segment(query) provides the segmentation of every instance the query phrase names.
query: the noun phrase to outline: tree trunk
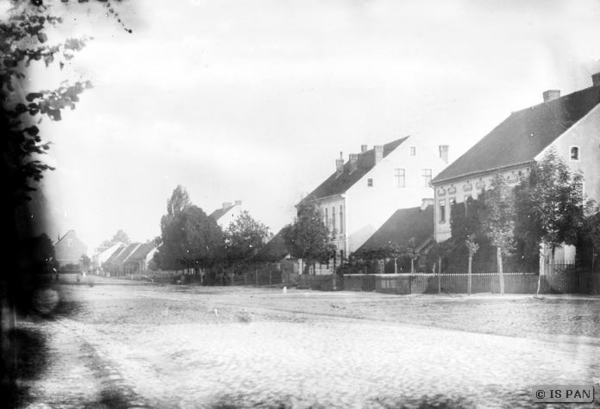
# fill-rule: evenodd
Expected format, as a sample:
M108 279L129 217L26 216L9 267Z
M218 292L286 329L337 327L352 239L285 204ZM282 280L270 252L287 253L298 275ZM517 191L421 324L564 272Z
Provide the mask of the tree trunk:
M471 255L469 255L468 262L468 295L471 295L472 293L472 262L473 256Z
M441 282L442 264L442 259L440 256L438 259L438 270L439 268L438 275L438 294L441 294Z
M504 278L503 274L502 255L501 248L497 246L497 260L499 277L500 285L500 294L504 296Z

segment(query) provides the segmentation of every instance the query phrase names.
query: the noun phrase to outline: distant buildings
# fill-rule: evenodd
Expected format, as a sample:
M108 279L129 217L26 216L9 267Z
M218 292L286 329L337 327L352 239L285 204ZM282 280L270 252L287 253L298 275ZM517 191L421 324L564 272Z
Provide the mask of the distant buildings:
M156 244L152 241L145 243L132 243L128 245L117 243L117 247L104 262L101 263L101 268L104 273L111 276L120 276L132 274L141 274L146 272L157 248Z
M540 160L549 149L554 149L567 163L572 169L582 171L585 178L585 194L600 202L600 72L592 76L592 87L561 97L560 91L552 90L543 93L543 103L513 113L470 149L433 179L432 184L435 189L435 240L440 242L450 238L450 208L452 204L464 202L468 197L476 198L484 188L489 188L491 180L495 173L499 172L506 178L509 185L516 186L522 178L527 176L533 163Z

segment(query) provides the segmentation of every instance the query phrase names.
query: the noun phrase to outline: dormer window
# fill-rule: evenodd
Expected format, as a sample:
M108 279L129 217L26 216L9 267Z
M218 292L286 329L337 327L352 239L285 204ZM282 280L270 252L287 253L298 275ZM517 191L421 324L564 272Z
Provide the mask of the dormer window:
M572 146L570 149L570 160L573 161L579 161L579 155L580 155L578 146Z
M367 186L369 187L373 187L373 180L372 178L368 178L367 181Z
M410 156L416 156L416 147L410 147Z

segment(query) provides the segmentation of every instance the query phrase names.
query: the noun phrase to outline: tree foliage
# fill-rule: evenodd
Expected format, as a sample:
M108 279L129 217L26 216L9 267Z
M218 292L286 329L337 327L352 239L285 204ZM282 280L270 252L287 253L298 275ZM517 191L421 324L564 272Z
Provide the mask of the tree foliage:
M126 245L130 244L131 242L129 237L126 232L121 229L119 229L113 236L111 239L103 241L101 244L101 246L109 247L117 243L122 243Z
M206 215L204 211L190 202L186 189L178 185L167 202L168 213L161 218L161 244L155 256L155 261L161 269L203 268L212 264L222 256L223 248L223 234L220 228L213 219Z
M253 219L247 211L243 211L230 225L224 233L225 244L227 261L231 263L237 263L248 260L257 254L264 245L269 237L269 229L263 224Z
M502 254L506 255L510 253L514 246L514 230L515 224L514 220L515 214L514 198L511 190L502 174L496 173L492 179L491 184L491 190L487 192L487 197L485 203L485 215L483 219L483 226L485 233L489 238L493 246L500 250Z
M531 252L539 248L539 243L544 243L553 253L556 248L564 244L573 245L577 244L578 238L585 225L587 212L591 209L591 202L586 199L583 192L583 175L579 172L572 171L561 157L554 150L550 150L541 161L532 166L530 177L522 182L521 186L516 190L516 198L518 214L517 218L518 222L516 234Z
M319 208L313 204L307 203L302 203L298 206L297 215L294 221L286 232L285 240L288 248L290 249L292 256L306 260L308 264L316 262L328 262L335 252L335 246L331 243L331 239L329 231L323 220L323 215Z

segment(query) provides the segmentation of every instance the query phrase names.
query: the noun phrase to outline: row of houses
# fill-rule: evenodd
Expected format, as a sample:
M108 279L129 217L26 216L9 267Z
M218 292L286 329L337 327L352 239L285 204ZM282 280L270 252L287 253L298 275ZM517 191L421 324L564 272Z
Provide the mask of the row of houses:
M585 176L585 194L600 203L600 73L592 75L592 86L561 97L559 90L549 90L543 93L541 103L512 113L470 149L452 163L448 164L449 145L440 145L437 152L432 152L416 137L406 136L384 144L370 147L363 145L346 159L341 155L334 162L332 173L298 204L312 203L321 210L325 224L330 230L336 250L336 257L327 266L319 266L318 271L327 274L331 272L331 266L339 265L354 252L391 243L402 246L415 237L415 250L423 256L435 242L442 242L450 237L450 211L452 204L465 202L469 197L477 198L483 190L490 187L492 177L499 172L505 176L509 185L515 185L528 175L533 164L541 159L548 150L554 149L573 170L579 171ZM145 272L157 247L150 243L118 244L99 250L92 260L94 268L105 266L109 274L120 275ZM280 264L291 258L280 230L266 245L256 257L262 260L277 260ZM227 202L209 215L225 230L243 210L241 201ZM73 254L82 250L72 230L56 243L57 259L75 261ZM62 247L69 256L63 257ZM296 265L295 271L303 270Z
M409 136L369 149L364 144L358 153L350 154L347 161L342 157L335 160L335 168L328 178L300 202L313 203L322 211L325 223L330 229L337 252L333 265L337 265L349 255L362 249L393 243L401 246L414 236L416 249L421 254L426 253L433 243L444 241L451 237L450 210L452 204L465 202L469 197L477 198L485 188L489 188L493 177L498 172L505 176L509 185L516 186L520 180L528 175L533 164L538 161L552 148L572 169L581 172L585 179L585 195L600 203L600 72L592 76L591 87L563 96L556 90L545 91L539 104L514 112L459 158L448 165L448 145L440 145L438 154L431 153L416 138ZM259 258L289 260L290 256L280 231L259 254ZM575 248L564 248L561 257L574 257ZM331 273L329 269L318 268L325 273Z

